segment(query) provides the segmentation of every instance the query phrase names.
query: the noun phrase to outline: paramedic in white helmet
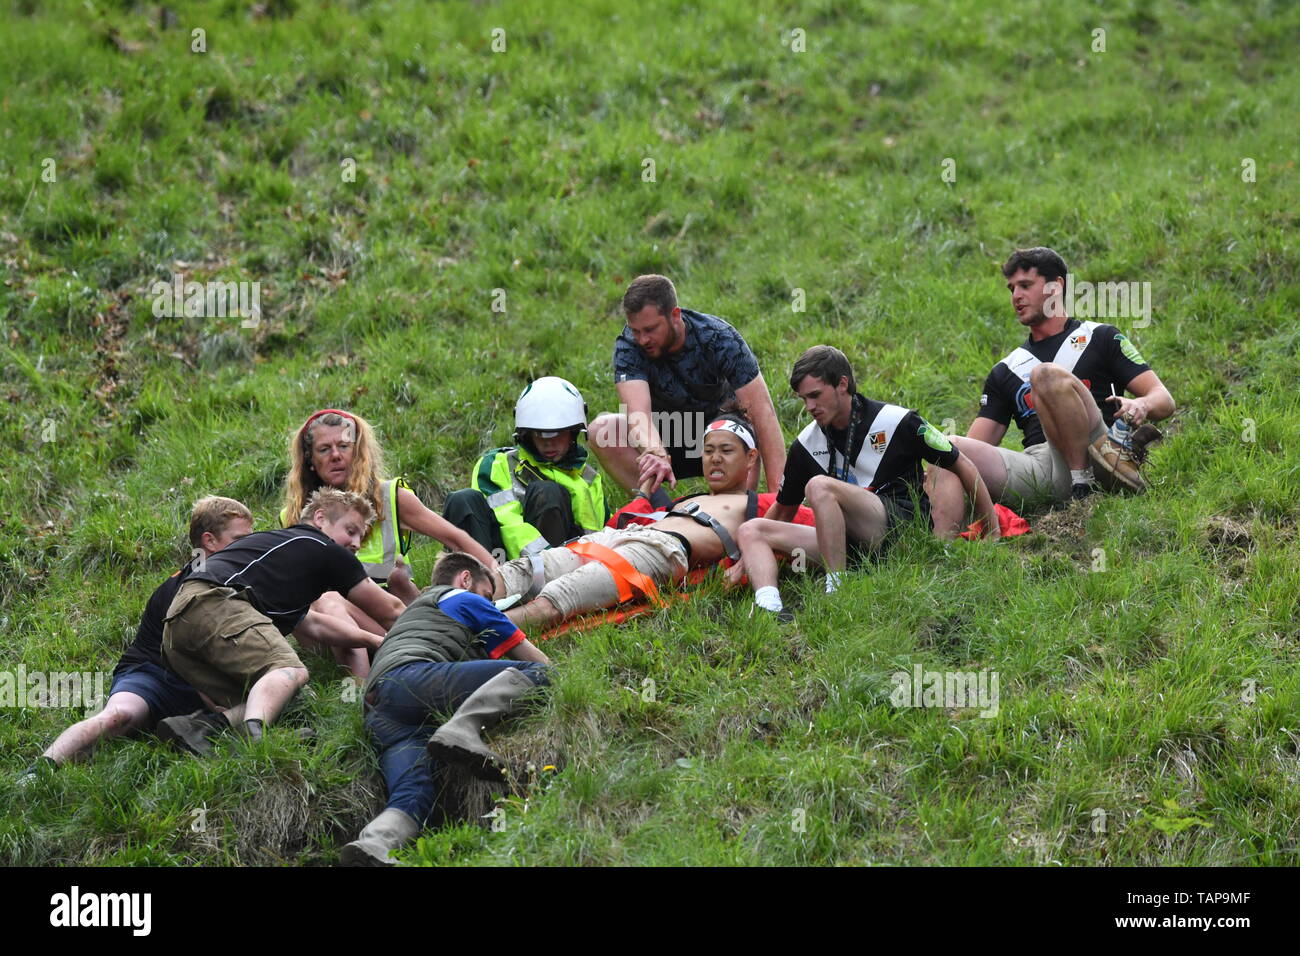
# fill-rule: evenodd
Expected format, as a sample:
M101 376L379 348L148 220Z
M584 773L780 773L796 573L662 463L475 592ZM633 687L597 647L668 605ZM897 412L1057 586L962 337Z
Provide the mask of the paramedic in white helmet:
M515 406L515 446L489 450L479 460L470 478L471 487L448 496L443 517L478 541L500 561L533 554L602 528L608 516L602 479L589 452L578 438L586 431L587 409L580 391L564 378L545 376L529 384L520 395Z

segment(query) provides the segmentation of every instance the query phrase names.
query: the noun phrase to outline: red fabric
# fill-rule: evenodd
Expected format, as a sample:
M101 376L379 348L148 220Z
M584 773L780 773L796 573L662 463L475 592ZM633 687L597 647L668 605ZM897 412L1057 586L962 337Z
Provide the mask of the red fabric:
M647 499L638 496L614 513L607 523L607 527L617 528L620 514L631 514L628 524L650 525L654 522L647 516L658 511ZM776 501L776 493L759 493L758 498L757 517L763 517ZM811 508L801 505L797 510L793 523L809 526L814 526L814 514Z
M498 659L502 657L515 647L526 638L524 632L517 628L513 635L496 646L489 654L489 659Z
M1026 520L1004 505L996 504L995 509L998 517L1000 530L1002 537L1010 537L1026 534L1032 529ZM969 540L978 539L981 535L983 524L983 518L970 525L966 531L962 532L959 536Z

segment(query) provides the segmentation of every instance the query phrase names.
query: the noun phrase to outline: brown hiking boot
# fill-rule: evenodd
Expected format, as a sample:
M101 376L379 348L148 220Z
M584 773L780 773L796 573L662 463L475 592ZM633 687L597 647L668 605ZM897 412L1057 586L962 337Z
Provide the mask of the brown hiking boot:
M1089 456L1098 472L1097 476L1103 484L1117 484L1131 491L1138 493L1145 491L1147 486L1139 471L1139 463L1130 449L1113 441L1108 433L1099 438L1089 446Z
M1144 423L1131 434L1129 449L1136 464L1140 467L1146 462L1148 455L1148 446L1163 439L1163 435L1155 426L1149 423Z

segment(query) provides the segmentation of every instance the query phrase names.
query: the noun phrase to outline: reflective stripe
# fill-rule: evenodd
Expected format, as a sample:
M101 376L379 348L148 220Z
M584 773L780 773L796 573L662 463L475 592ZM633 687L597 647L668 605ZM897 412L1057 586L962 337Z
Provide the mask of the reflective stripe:
M517 449L512 449L507 456L507 466L510 473L512 482L511 489L517 499L522 502L526 493L526 483L521 480L518 473L520 463Z
M521 556L530 556L545 550L550 546L545 538L539 537L524 546L521 552Z
M512 503L516 500L516 496L513 490L507 489L495 493L487 497L487 503L490 508L495 509L498 507Z
M539 550L527 556L530 560L533 574L532 585L524 599L526 601L531 600L539 594L546 584L545 575L544 560Z
M397 486L401 478L394 478L379 484L380 509L385 513L385 520L373 526L357 556L369 577L383 582L390 576L396 565L398 539ZM379 534L376 541L377 530Z

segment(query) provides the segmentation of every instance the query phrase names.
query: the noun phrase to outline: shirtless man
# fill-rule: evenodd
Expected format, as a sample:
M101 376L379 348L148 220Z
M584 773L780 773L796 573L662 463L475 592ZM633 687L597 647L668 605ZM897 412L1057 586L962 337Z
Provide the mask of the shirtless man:
M709 493L675 505L673 510L642 525L598 531L562 548L553 548L500 565L496 577L496 598L522 593L526 602L506 613L521 629L537 632L576 615L616 605L638 595L651 599L659 586L681 580L690 568L711 566L739 554L734 538L740 526L752 513L748 479L759 458L753 428L745 418L735 413L721 415L709 424L704 438L702 462Z

